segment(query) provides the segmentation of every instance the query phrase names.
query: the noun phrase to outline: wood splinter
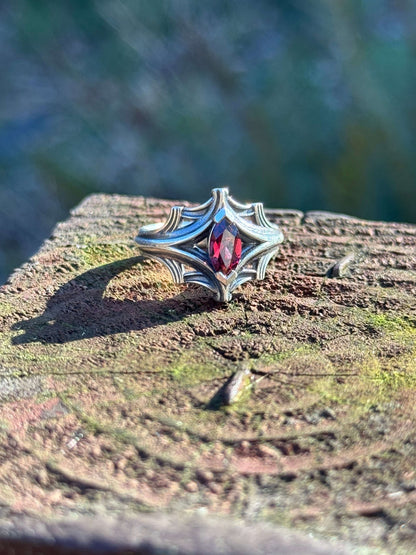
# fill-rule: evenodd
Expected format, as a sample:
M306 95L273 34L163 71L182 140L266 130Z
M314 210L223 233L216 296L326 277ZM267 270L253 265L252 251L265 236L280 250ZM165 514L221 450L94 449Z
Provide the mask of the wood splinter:
M235 372L227 383L224 387L223 394L223 402L225 405L229 405L233 404L238 401L242 394L248 387L252 385L253 376L249 367L245 365L243 368Z
M326 276L330 278L340 278L345 276L347 272L356 261L357 263L360 258L356 252L351 252L335 263L329 267L327 271Z

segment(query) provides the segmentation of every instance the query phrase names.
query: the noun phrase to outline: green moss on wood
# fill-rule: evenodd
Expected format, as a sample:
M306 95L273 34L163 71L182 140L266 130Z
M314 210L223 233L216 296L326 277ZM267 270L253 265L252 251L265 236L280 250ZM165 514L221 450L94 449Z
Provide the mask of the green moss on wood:
M134 247L134 242L130 245L115 243L104 243L99 240L95 241L90 237L89 237L86 243L78 247L77 252L79 260L83 262L86 266L95 267L112 262L119 259L127 258L131 256L137 256L139 253L138 249Z

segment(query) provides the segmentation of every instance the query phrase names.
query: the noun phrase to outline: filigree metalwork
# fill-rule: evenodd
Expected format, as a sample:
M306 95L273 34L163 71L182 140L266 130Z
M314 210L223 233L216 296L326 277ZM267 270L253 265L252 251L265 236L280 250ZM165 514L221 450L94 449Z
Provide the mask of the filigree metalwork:
M242 284L252 279L264 279L267 265L278 251L278 246L283 240L283 235L279 227L268 221L262 203L241 204L231 197L227 188L217 188L212 190L212 197L205 203L196 207L173 206L166 223L149 224L140 229L136 240L143 254L159 261L166 265L176 283L195 283L203 286L214 292L218 301L226 302L231 300L233 291ZM242 242L242 251L237 266L229 272L215 271L209 255L209 247L210 235L215 225L225 218L235 225Z

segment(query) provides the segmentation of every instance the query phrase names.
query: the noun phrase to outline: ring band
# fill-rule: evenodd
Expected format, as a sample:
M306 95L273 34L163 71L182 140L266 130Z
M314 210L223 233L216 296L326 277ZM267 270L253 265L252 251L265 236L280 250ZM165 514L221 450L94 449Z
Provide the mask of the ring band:
M170 271L175 283L196 283L214 291L217 301L226 302L231 300L233 291L243 283L256 279L264 279L268 262L278 253L278 247L284 238L280 228L267 220L262 203L240 204L231 197L227 188L217 188L212 190L212 197L205 203L196 207L173 206L166 223L149 224L140 228L136 240L142 253L165 264Z

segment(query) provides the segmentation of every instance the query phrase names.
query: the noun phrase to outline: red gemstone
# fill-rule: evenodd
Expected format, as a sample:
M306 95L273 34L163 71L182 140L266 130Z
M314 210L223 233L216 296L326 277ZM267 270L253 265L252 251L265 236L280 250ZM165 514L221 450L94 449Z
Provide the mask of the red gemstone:
M216 272L220 271L227 276L238 264L241 258L242 248L242 241L239 235L237 226L231 222L224 218L213 227L210 238L209 249L209 256L213 267Z

